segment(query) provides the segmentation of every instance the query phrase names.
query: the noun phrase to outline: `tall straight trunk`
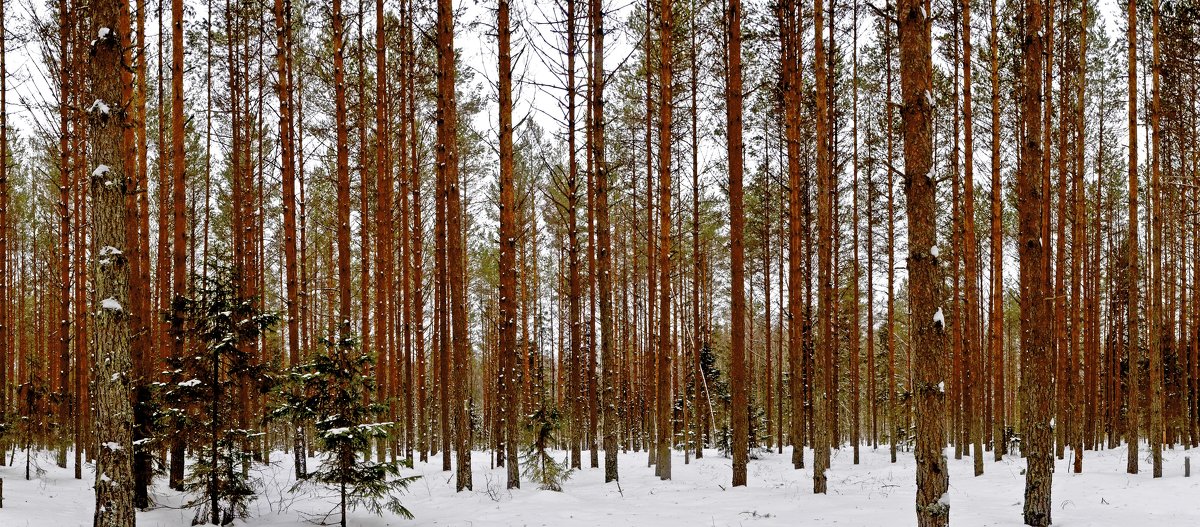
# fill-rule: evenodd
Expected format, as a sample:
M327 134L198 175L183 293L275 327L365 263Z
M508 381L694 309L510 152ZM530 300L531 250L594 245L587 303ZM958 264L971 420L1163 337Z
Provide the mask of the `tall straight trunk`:
M156 156L157 196L157 248L154 268L153 311L147 311L153 335L152 353L146 358L148 383L152 380L154 372L159 366L158 360L164 359L169 350L173 351L171 326L162 320L161 313L173 312L171 305L171 288L172 254L180 249L171 244L172 230L169 226L172 212L171 194L173 186L169 181L174 177L174 168L167 162L174 159L174 150L165 143L166 120L159 118L156 124L155 149L164 154ZM152 453L135 453L135 478L139 479L135 499L135 506L142 509L149 505L148 489L152 473ZM157 28L157 64L155 84L160 87L164 87L164 29L163 2L159 2L156 10ZM164 89L156 89L155 113L163 117L169 110L173 119L173 109L164 108ZM148 225L141 230L144 234L140 241L149 237ZM141 156L148 157L147 150L141 149ZM148 181L146 191L139 194L148 195ZM140 89L148 89L144 84Z
M829 392L833 370L833 359L836 342L834 319L833 225L835 185L832 166L832 124L829 112L829 75L825 49L823 0L814 0L814 58L816 93L816 125L818 229L818 315L820 319L820 330L813 370L813 398L815 434L813 441L814 456L813 493L826 493L826 474L830 461L830 448L835 433L829 418L837 401Z
M417 354L416 394L418 443L421 461L428 461L430 427L425 413L430 400L426 392L426 363L424 321L425 306L423 286L424 263L421 179L419 167L419 146L416 121L415 60L415 48L413 12L413 3L407 1L404 32L405 48L405 81L408 95L408 107L405 111L409 128L410 167L407 176L411 190L411 204L412 224L409 233L412 259L411 272L412 313L413 323L409 330L413 335L413 346Z
M357 130L358 206L359 219L358 238L360 255L359 262L359 345L364 352L371 350L376 355L374 363L367 367L364 372L375 379L375 391L363 393L363 403L373 404L373 400L386 397L388 388L386 376L379 376L389 360L386 351L386 336L381 343L372 332L372 311L371 288L379 288L382 284L372 284L371 279L372 252L370 235L372 222L377 222L371 215L370 190L374 185L368 161L367 131L370 127L366 101L367 88L364 25L365 11L364 0L359 0L356 7L357 33L354 46L355 52L354 62L357 70L355 119L354 126ZM375 441L377 458L382 460L386 455L386 441ZM375 101L376 110L383 108L387 101ZM385 420L387 416L376 416L381 420ZM376 291L376 296L382 296L380 291Z
M978 321L982 315L978 283L977 254L974 199L974 181L972 83L972 56L970 0L961 0L963 90L963 105L962 109L964 149L963 212L963 246L964 280L966 287L964 328L966 343L964 350L967 358L964 362L965 373L963 389L967 391L971 403L964 411L969 424L973 445L974 472L976 476L983 474L983 454L982 450L983 420L982 404L986 383L976 377L984 371L977 366L982 364Z
M779 10L782 102L784 113L788 182L788 345L789 392L791 411L790 441L793 446L792 463L795 469L804 468L805 422L805 403L801 372L803 368L804 338L803 328L804 312L802 297L804 276L802 270L802 212L800 157L800 118L799 114L800 74L802 55L799 50L799 36L796 29L798 16L796 0L782 0Z
M284 266L286 297L285 301L287 342L289 366L295 368L300 364L300 327L297 273L298 264L297 253L297 238L294 134L291 101L292 96L290 51L291 41L291 0L274 0L276 43L277 87L279 102L279 118L281 162L282 203L284 235ZM303 423L298 420L292 425L293 443L294 471L297 479L302 479L307 474Z
M581 467L581 446L584 439L585 411L584 385L585 373L583 353L581 311L583 298L579 259L580 245L578 229L579 189L578 190L579 170L576 152L576 83L577 27L576 0L567 0L565 4L566 28L565 32L566 74L566 123L568 166L565 185L566 199L568 291L568 321L569 327L567 361L570 428L569 432L571 468L577 469Z
M1055 393L1054 412L1055 454L1058 459L1063 459L1070 427L1069 394L1071 382L1068 376L1071 350L1067 325L1066 256L1066 221L1068 217L1068 183L1066 165L1069 148L1065 143L1067 126L1067 93L1071 79L1065 67L1065 55L1068 47L1067 34L1063 31L1060 56L1058 55L1060 78L1057 104L1059 117L1056 172L1058 177L1055 245L1053 275L1054 366ZM1052 6L1047 22L1048 38L1053 38L1055 12ZM1051 148L1050 132L1048 124L1044 160L1049 163ZM1051 45L1047 60L1047 79L1050 75L1050 66L1055 60L1054 49ZM1061 31L1067 9L1063 7L1059 12L1058 24ZM1054 106L1047 100L1045 104L1046 113L1054 112ZM1051 89L1047 86L1045 94L1049 100ZM1047 223L1050 217L1047 213Z
M125 133L126 149L130 152L125 161L131 174L136 170L136 192L126 194L127 205L136 212L126 216L128 236L135 236L131 244L131 278L130 291L131 299L132 345L135 393L134 398L135 444L151 436L150 393L148 387L153 369L157 346L153 338L159 336L158 325L151 314L152 296L149 273L150 269L148 191L148 168L146 112L146 53L139 53L130 63L136 64L135 109L139 126L128 128ZM134 506L141 509L149 505L148 488L152 475L150 452L134 451ZM139 49L148 49L145 43L146 27L146 8L139 2L137 9L137 37L135 42Z
M612 249L608 194L609 190L608 167L605 154L604 73L604 33L602 0L589 0L590 27L592 32L591 95L592 156L595 174L596 248L599 298L601 344L602 390L600 401L602 408L602 418L605 482L617 481L618 477L617 457L619 452L618 435L620 427L617 406L619 400L618 385L615 379L619 366L618 352L615 348L612 279Z
M390 144L392 139L387 110L391 108L387 80L387 46L385 22L386 16L383 0L375 0L375 39L376 83L375 119L376 179L377 201L375 210L376 244L375 263L376 275L375 322L377 347L381 358L377 366L378 400L387 407L381 420L395 421L397 417L394 412L393 399L398 393L395 383L395 369L399 363L393 329L396 308L392 306L394 290L394 280L393 185Z
M101 446L96 455L95 512L92 523L97 527L130 527L134 526L132 456L133 409L131 405L131 377L130 328L128 314L130 269L124 253L128 248L125 218L128 214L126 196L133 182L129 179L125 131L129 125L127 113L120 111L132 98L132 75L123 67L124 51L129 44L130 25L128 4L122 0L97 0L91 4L91 16L99 37L93 47L88 72L91 104L88 108L91 159L97 164L91 175L90 191L93 208L92 226L96 257L93 262L94 296L99 301L94 312L94 351L97 359L94 371L95 411L95 441Z
M1128 190L1127 279L1128 295L1126 316L1128 329L1128 382L1125 431L1128 451L1126 471L1131 474L1138 473L1139 394L1140 358L1138 295L1138 177L1137 116L1137 9L1135 0L1130 0L1128 4L1127 34L1128 54Z
M866 234L867 262L866 276L867 284L866 290L867 322L866 327L867 387L866 391L870 424L870 443L873 449L878 448L879 437L878 428L878 407L879 397L877 389L877 373L875 359L875 280L875 259L876 255L875 234L875 180L871 169L867 176L866 187L866 216L867 230ZM868 144L868 159L875 159L876 147ZM867 166L874 168L873 161Z
M1161 186L1161 160L1163 156L1161 134L1161 110L1160 87L1161 63L1159 46L1160 40L1160 22L1161 8L1159 0L1154 0L1152 6L1152 70L1150 127L1151 141L1151 163L1152 227L1151 264L1159 272L1153 273L1151 302L1149 364L1149 393L1150 415L1148 435L1152 459L1153 478L1162 478L1162 440L1164 435L1163 410L1163 388L1164 378L1162 364L1162 338L1164 334L1163 323L1164 314L1162 306L1163 297L1162 254L1163 235L1162 204L1165 195Z
M454 12L450 0L437 0L437 58L437 167L443 174L446 186L446 202L447 230L446 257L448 262L449 300L452 334L443 337L451 337L453 347L455 424L456 472L456 491L471 490L471 433L468 409L471 397L468 391L468 379L471 366L470 344L467 332L466 305L466 285L464 263L464 247L458 165L459 159L457 140L457 110L455 88Z
M673 437L672 422L672 396L671 385L673 349L670 332L670 315L671 169L672 140L671 135L672 105L674 16L672 10L672 0L661 0L659 11L658 30L660 57L658 66L659 81L658 180L659 216L657 253L659 280L658 315L657 422L657 454L656 474L663 480L671 480L671 449Z
M183 0L172 0L171 9L172 23L171 100L171 135L172 209L173 245L171 276L172 284L170 335L171 339L171 357L177 359L182 358L185 341L183 322L184 300L187 294L187 267L186 234L187 222L185 218L186 196L186 172L184 142L183 61ZM183 462L182 441L179 446L172 445L172 470L182 475ZM160 224L160 230L166 228Z
M991 0L990 5L990 33L989 44L990 52L991 112L992 125L991 134L991 286L990 290L991 306L989 321L989 351L991 368L992 396L992 430L994 459L1000 462L1006 450L1006 443L1004 439L1005 422L1004 341L1004 331L1003 230L1002 202L1003 196L1000 167L1000 94L998 48L998 24L996 6L997 0Z
M1021 314L1021 375L1022 451L1027 461L1024 509L1024 520L1027 525L1045 526L1051 523L1051 484L1053 461L1053 438L1050 425L1052 389L1053 339L1048 310L1052 301L1046 274L1047 247L1044 234L1048 218L1044 212L1044 204L1049 198L1042 190L1046 167L1043 162L1042 98L1043 56L1046 40L1042 0L1028 0L1023 22L1024 38L1022 47L1024 84L1021 93L1021 99L1025 132L1017 183Z
M710 415L706 410L711 410L706 382L703 377L702 354L707 335L703 330L700 300L702 261L700 249L700 206L699 161L698 157L699 143L697 105L699 82L699 74L696 21L696 7L693 1L691 38L693 50L691 60L692 80L691 84L692 114L691 124L692 148L692 275L692 305L693 363L691 373L697 408L695 422L695 459L702 459L704 451L706 423Z
M588 305L587 330L588 353L586 366L586 404L588 411L588 429L586 435L589 447L591 468L599 468L599 395L597 372L598 363L596 325L596 299L597 287L596 266L595 173L592 145L594 129L591 112L585 108L585 141L587 212L586 216L587 240L587 301ZM590 81L592 56L591 43L592 34L591 29L592 19L589 6L587 17L588 44L585 68L589 80L586 84L585 97L585 104L590 109L593 85ZM686 407L683 419L686 425Z
M9 192L7 162L0 162L0 423L8 425L9 366L12 362L12 351L9 343L11 332L9 314L9 258L8 254L9 232L8 200ZM6 160L8 155L7 142L7 102L6 98L7 82L6 44L7 40L4 19L5 12L3 2L0 2L0 160ZM7 450L7 442L0 442L0 448ZM6 463L0 458L0 467Z
M920 0L903 0L898 6L901 75L902 111L904 131L905 182L909 231L909 295L912 317L912 344L915 356L912 390L916 400L916 443L914 452L917 484L916 505L918 524L922 526L945 526L949 524L950 511L944 497L948 487L947 463L942 450L945 441L943 371L946 330L942 301L940 262L936 256L937 228L936 183L930 173L932 162L932 76L930 22L927 5Z
M351 278L350 201L350 183L348 159L349 154L344 55L344 27L341 0L333 0L331 25L334 59L336 159L336 230L337 262L338 319L337 324L339 353L348 353L347 349L352 341L351 330L352 309Z
M75 357L75 388L74 438L75 442L74 463L74 478L81 481L83 475L83 452L91 437L88 433L90 402L89 386L90 356L88 349L90 342L88 318L90 308L87 304L89 291L87 285L88 276L87 267L90 256L87 251L87 202L88 186L86 180L77 177L75 192L75 252L74 317L79 323L74 337ZM76 167L87 166L84 151L86 127L82 126L83 120L77 113L74 126L83 132L74 136ZM5 213L7 198L7 188L0 188L0 216ZM0 234L0 253L6 250L7 233ZM4 142L2 121L0 123L0 145ZM76 89L74 96L77 105L82 94ZM7 302L0 302L0 313L6 310ZM73 60L78 69L80 57L77 53ZM0 286L9 287L0 274ZM0 114L2 114L4 102L0 95ZM0 217L0 231L4 230L4 220ZM8 267L5 263L0 265L0 269ZM0 81L0 92L3 88L3 81ZM0 263L6 258L0 254ZM0 159L4 159L3 152L0 152ZM0 48L4 43L0 37ZM0 63L0 73L4 69ZM0 182L4 179L0 172ZM8 369L0 366L0 370Z
M59 84L60 100L59 185L58 217L59 221L59 246L57 252L59 297L57 309L59 322L55 331L57 338L54 348L56 355L51 362L58 370L52 372L51 387L57 381L58 389L54 395L57 401L56 420L61 427L69 417L70 412L68 392L69 376L69 348L71 287L70 276L71 261L70 242L70 197L73 186L72 178L75 172L71 166L69 116L72 111L69 104L72 82L70 59L73 47L70 41L72 25L70 21L76 11L70 8L66 0L62 0L60 30L60 65L61 75ZM65 466L65 450L62 450L58 459L59 466Z
M503 404L500 419L503 424L504 444L507 450L507 489L520 488L519 463L517 453L519 415L517 366L519 355L516 340L517 301L516 296L516 256L517 244L516 203L513 160L512 99L512 70L509 15L510 11L508 0L498 0L497 23L499 70L499 118L500 122L499 141L500 173L499 179L500 195L500 243L499 272L500 276L499 307L499 350L501 365L501 400Z
M733 470L732 486L743 486L747 485L748 439L748 410L745 356L745 286L743 184L743 107L741 49L741 0L729 0L728 4L726 36L727 42L726 123L729 175L731 270L731 341L730 348L732 404L731 415L733 437L731 445Z
M897 400L895 358L895 314L894 310L895 282L895 201L894 197L895 187L894 176L897 171L894 167L894 144L892 91L892 49L891 24L884 24L885 81L886 89L885 116L886 120L885 131L886 138L888 219L887 224L888 267L886 316L888 365L888 393L887 397L888 411L890 462L896 463L900 428L897 415Z
M1074 463L1073 470L1077 473L1081 472L1085 444L1090 442L1087 432L1093 432L1092 424L1086 417L1085 408L1093 403L1085 398L1091 383L1089 352L1091 334L1098 322L1085 319L1085 313L1096 300L1088 297L1088 272L1099 274L1086 259L1086 188L1084 180L1086 104L1085 93L1087 81L1086 75L1088 15L1088 2L1082 1L1080 5L1080 15L1079 48L1075 66L1076 84L1076 99L1072 114L1075 134L1073 199L1074 211L1072 242L1072 336L1071 340L1072 352L1075 362L1072 369L1072 379L1080 380L1079 371L1083 372L1082 384L1075 383L1072 398L1073 420L1076 424L1073 448Z
M852 155L852 218L851 222L852 236L852 250L851 273L850 326L848 331L850 363L851 403L851 439L853 454L853 463L857 465L860 460L861 421L860 416L860 348L861 336L860 301L861 293L859 288L861 278L859 245L859 170L858 131L859 118L858 105L858 1L854 0L852 14L852 76L851 80L853 123L851 131Z

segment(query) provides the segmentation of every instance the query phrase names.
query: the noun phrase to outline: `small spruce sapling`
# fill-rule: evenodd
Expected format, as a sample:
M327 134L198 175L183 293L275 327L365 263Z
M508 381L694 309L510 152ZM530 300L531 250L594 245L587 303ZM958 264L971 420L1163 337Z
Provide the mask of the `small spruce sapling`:
M562 416L557 408L550 407L543 403L529 418L526 423L527 430L531 435L532 441L528 446L522 456L523 474L525 478L537 483L540 489L561 492L563 483L573 474L566 463L555 460L549 452L549 447L557 441L556 435L562 426Z
M401 468L411 467L411 460L374 462L359 456L360 452L369 452L372 441L387 441L395 428L393 422L375 422L371 419L386 409L382 404L366 404L367 396L375 390L372 380L366 373L372 361L370 354L354 352L354 339L348 338L335 343L325 340L325 352L315 356L312 362L296 366L291 373L288 386L279 393L286 403L272 412L272 418L286 418L291 422L311 422L316 430L316 437L324 457L319 467L296 486L311 482L336 489L339 495L340 525L347 526L346 511L362 507L376 515L381 515L385 510L409 519L413 516L396 497L420 476L401 476Z
M273 384L268 364L255 360L247 346L278 322L278 315L261 311L254 300L241 297L237 287L236 274L228 268L218 267L210 276L196 276L196 298L177 298L177 312L182 314L181 324L197 344L182 356L169 358L168 382L155 384L159 406L156 418L160 431L184 439L198 456L182 486L192 499L184 505L197 511L192 525L204 523L224 526L248 515L247 504L255 498L255 484L246 469L254 457L248 448L257 431L237 428L241 389L265 392Z

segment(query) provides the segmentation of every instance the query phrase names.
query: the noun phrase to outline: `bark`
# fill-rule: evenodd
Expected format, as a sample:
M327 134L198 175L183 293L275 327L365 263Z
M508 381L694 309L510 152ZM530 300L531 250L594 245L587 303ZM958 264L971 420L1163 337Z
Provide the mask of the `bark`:
M575 99L577 94L576 79L577 32L575 0L566 0L565 7L566 26L565 30L566 76L566 123L568 166L565 185L566 200L568 291L568 321L569 327L568 344L569 348L566 352L567 366L568 407L570 418L570 467L576 469L581 467L581 446L584 439L585 399L585 374L582 337L583 331L581 318L583 297L580 268L580 245L578 229L579 189L579 170L576 152L576 136L577 124Z
M852 62L852 76L851 80L853 125L851 131L853 173L852 178L852 218L851 222L852 238L851 284L850 325L848 332L850 361L851 393L851 439L854 465L859 464L861 435L860 366L861 319L860 315L861 303L860 283L861 279L859 245L859 172L858 127L859 120L858 105L858 1L853 3L852 38L851 48Z
M605 482L617 481L618 477L619 432L620 428L617 404L619 400L618 383L614 378L619 370L619 358L615 343L613 312L612 269L612 250L609 203L609 171L605 154L604 71L604 34L602 0L589 0L592 37L591 91L592 154L595 173L595 184L597 279L599 292L600 329L601 335L602 391L601 395Z
M803 331L805 312L802 301L804 275L801 266L805 257L802 253L802 211L800 157L800 119L799 112L800 74L802 54L799 49L799 37L796 33L797 17L795 0L783 0L779 15L782 66L781 87L783 95L788 181L788 259L789 263L788 278L788 338L789 388L791 403L791 428L790 439L793 446L792 458L793 468L799 469L804 467L805 424L804 419L806 413L802 370L805 338Z
M291 101L291 64L289 60L289 51L291 44L291 0L274 0L276 44L277 87L279 102L279 114L283 224L284 228L284 266L286 297L285 301L288 362L289 366L294 367L300 365L300 328L297 273L298 264L297 253L297 237L294 136ZM293 424L293 451L295 476L300 480L306 476L306 458L304 451L302 423L298 421Z
M499 0L497 15L498 52L499 60L499 117L500 121L499 144L500 170L499 182L500 192L500 255L499 260L500 290L499 353L501 358L502 406L500 419L504 426L504 443L507 448L507 488L520 488L520 483L517 444L520 439L517 425L519 421L518 386L517 367L519 354L516 341L516 321L517 313L516 284L517 273L515 252L517 248L516 203L513 160L512 99L512 71L508 0Z
M996 6L997 0L990 1L990 53L991 109L992 116L991 147L991 307L989 321L989 351L992 370L992 430L994 459L1000 461L1006 450L1006 443L1004 439L1005 423L1004 341L1003 330L1004 313L1003 250L1003 211L1002 206L1003 191L1000 168L1000 94L998 48L998 24Z
M183 302L187 294L187 269L186 232L187 222L185 218L186 196L186 171L184 145L183 56L183 0L172 0L171 8L172 40L171 79L171 131L172 213L172 242L173 248L171 270L171 310L172 314L170 326L171 346L171 356L177 359L182 356L184 347ZM173 449L171 458L173 471L182 476L183 455L181 445ZM161 224L160 231L166 228Z
M732 428L733 486L746 486L747 480L746 468L748 460L748 410L745 356L745 286L744 253L743 164L744 155L742 113L743 106L741 52L741 0L729 0L727 15L727 57L728 75L726 87L726 119L729 172L731 270L731 370L730 381L732 392Z
M96 507L92 523L98 527L130 527L134 526L132 456L133 409L131 405L131 380L130 321L128 316L130 269L124 253L129 247L126 232L126 196L132 186L127 169L124 130L130 125L127 107L132 95L132 79L124 61L124 50L129 41L130 26L128 4L121 0L99 0L91 4L91 18L98 37L92 48L88 74L90 78L89 134L91 159L97 164L91 175L90 191L93 208L92 222L95 258L93 262L94 296L98 301L94 314L94 349L97 359L94 371L95 407L95 439L101 447L96 456Z
M671 173L672 146L671 142L674 16L672 10L672 0L661 0L659 11L658 30L660 57L658 68L659 79L658 182L659 213L657 255L659 275L657 365L657 455L656 474L663 480L671 479L671 450L673 438L672 411L673 404L671 386L673 349L671 340L670 329Z
M965 418L969 420L970 434L973 440L973 454L974 472L977 477L983 473L982 438L983 434L982 403L985 383L975 377L984 371L976 367L982 363L977 321L982 315L979 296L976 242L974 182L972 83L972 56L970 0L961 0L963 83L963 105L962 109L964 170L963 189L963 251L964 279L966 290L964 312L966 317L963 325L966 341L964 366L965 372L963 388L972 404L964 408Z
M897 171L894 167L894 158L893 106L891 102L893 93L891 24L885 24L884 47L885 63L886 103L886 122L885 131L886 139L888 215L887 228L888 266L886 319L888 364L888 393L887 397L888 411L890 461L895 464L897 460L898 435L901 429L897 415L898 405L897 401L895 351L895 253L895 191L894 176Z
M949 524L949 505L944 499L948 486L947 462L943 454L944 435L944 385L943 380L946 328L942 306L940 263L934 250L937 243L936 183L930 173L932 162L932 75L929 6L919 0L905 0L898 5L902 103L904 127L905 181L909 230L909 295L912 317L912 344L915 356L912 390L916 400L916 443L914 452L917 484L916 507L918 524L922 526L944 526Z
M1137 112L1137 10L1135 0L1128 2L1127 40L1128 50L1128 180L1129 186L1128 190L1127 277L1128 296L1126 313L1128 337L1128 382L1125 431L1128 450L1127 472L1135 475L1138 471L1139 395L1140 359L1138 296L1138 185Z
M450 337L453 346L455 426L456 472L456 491L471 490L471 433L468 408L472 399L467 389L471 364L470 345L467 332L463 229L458 167L459 158L457 140L457 112L455 84L454 15L451 0L438 0L436 32L437 56L437 165L446 185L446 203L447 231L446 256L448 263L449 301L452 335L443 334L443 338Z
M0 1L0 162L0 191L0 422L8 427L9 389L9 370L12 363L12 351L10 345L11 331L9 317L9 291L10 287L8 246L9 242L9 228L8 201L9 195L7 133L7 73L6 50L7 35L4 20L4 4ZM0 442L0 448L7 450L7 442ZM5 463L0 459L0 467ZM79 430L77 420L77 435Z
M1053 360L1052 335L1049 308L1052 300L1046 273L1047 248L1044 233L1048 219L1044 213L1044 205L1049 198L1041 181L1045 176L1046 166L1043 162L1042 98L1043 54L1046 43L1042 0L1029 0L1024 14L1023 69L1022 107L1025 132L1017 183L1021 316L1021 365L1022 451L1027 461L1024 512L1025 524L1042 526L1051 524L1051 504L1050 500L1053 438L1050 423L1053 385L1051 375Z
M829 112L829 75L825 49L823 0L814 0L814 58L816 93L816 124L818 231L818 315L820 319L820 331L813 371L813 398L815 434L813 441L814 457L813 480L813 493L825 493L827 485L826 474L830 461L830 447L835 435L830 418L837 399L830 389L836 343L834 323L836 309L834 305L833 233L834 197L836 191L832 165L832 124Z
M1163 332L1170 329L1164 329L1162 302L1163 298L1162 253L1163 235L1162 202L1164 198L1161 180L1162 146L1160 80L1161 73L1160 38L1160 21L1161 7L1158 0L1152 2L1152 71L1150 127L1151 153L1152 232L1151 261L1158 271L1152 274L1153 289L1151 302L1149 362L1149 394L1150 414L1148 436L1152 459L1153 478L1162 478L1162 442L1164 434L1163 411Z

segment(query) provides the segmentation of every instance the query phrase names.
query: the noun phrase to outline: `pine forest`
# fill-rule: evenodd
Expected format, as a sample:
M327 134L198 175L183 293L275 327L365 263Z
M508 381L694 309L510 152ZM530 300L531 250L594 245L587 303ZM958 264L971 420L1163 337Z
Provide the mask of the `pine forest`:
M1199 525L1190 461L1200 435L1200 1L1173 0L1 0L0 5L0 526L383 525L919 525Z

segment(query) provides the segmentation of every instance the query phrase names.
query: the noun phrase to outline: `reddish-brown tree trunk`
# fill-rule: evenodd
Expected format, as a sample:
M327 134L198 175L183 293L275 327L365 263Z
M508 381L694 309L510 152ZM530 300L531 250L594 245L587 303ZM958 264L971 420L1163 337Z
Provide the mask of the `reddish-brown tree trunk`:
M731 416L733 436L731 446L733 461L733 486L745 486L747 482L748 442L748 409L745 356L745 324L744 219L742 182L743 176L742 102L741 29L741 0L729 0L728 4L726 36L727 42L728 77L726 83L726 123L729 176L731 269L731 375L732 403Z

